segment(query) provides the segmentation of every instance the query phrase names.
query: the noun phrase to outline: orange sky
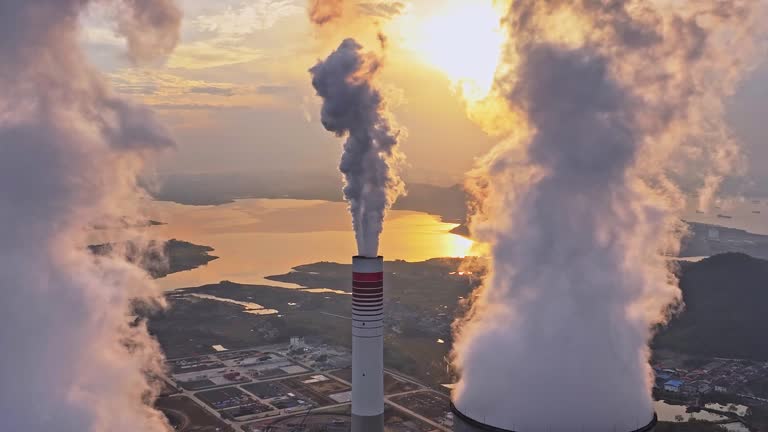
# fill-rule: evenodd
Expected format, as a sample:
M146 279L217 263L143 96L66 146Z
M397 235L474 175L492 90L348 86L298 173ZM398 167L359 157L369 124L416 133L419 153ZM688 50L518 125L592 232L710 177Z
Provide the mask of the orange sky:
M399 124L408 132L402 146L409 163L405 176L407 180L447 184L459 182L477 157L485 153L496 141L466 116L465 101L456 89L463 89L474 98L485 93L490 85L503 38L496 24L502 13L493 9L493 1L455 0L366 1L368 6L353 22L318 32L308 22L305 0L179 0L185 14L181 44L166 64L136 69L125 60L122 43L107 25L106 11L92 10L82 39L95 62L107 73L118 91L152 104L177 137L179 149L158 164L159 173L236 172L290 172L334 175L340 150L339 140L326 132L318 122L320 103L312 90L307 69L347 36L360 38L373 48L376 30L381 27L390 37L386 70L379 81ZM738 115L734 123L747 139L756 142L765 138L758 118L752 119L742 113L765 112L765 98L749 98L754 89L733 104ZM394 8L381 8L378 3L402 3L399 16L383 17ZM765 94L768 80L764 77L748 84ZM767 160L768 154L759 154L765 146L747 145L747 151L757 152L759 160Z

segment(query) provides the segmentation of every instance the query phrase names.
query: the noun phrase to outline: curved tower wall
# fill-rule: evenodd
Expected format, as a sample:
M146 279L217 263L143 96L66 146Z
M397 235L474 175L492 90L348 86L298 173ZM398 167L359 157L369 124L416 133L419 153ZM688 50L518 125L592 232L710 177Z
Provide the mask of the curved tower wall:
M451 408L454 418L454 432L527 432L525 431L516 431L500 428L486 424L479 420L473 419L460 412L455 405L451 404ZM636 430L626 432L654 432L658 421L655 413L653 419L645 426ZM565 431L551 431L554 432L568 432L581 431L578 424L574 423L573 430ZM602 431L605 432L619 432L617 431ZM592 432L602 432L600 431L589 431Z

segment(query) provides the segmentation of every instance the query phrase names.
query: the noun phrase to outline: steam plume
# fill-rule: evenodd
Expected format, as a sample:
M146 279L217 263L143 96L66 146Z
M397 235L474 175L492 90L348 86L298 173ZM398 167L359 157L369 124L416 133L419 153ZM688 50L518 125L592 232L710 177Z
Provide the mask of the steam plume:
M323 25L341 17L344 11L345 0L311 0L309 8L309 15L312 22L317 25Z
M339 136L347 135L340 166L345 179L344 195L349 204L359 252L361 256L375 257L378 252L379 236L381 232L385 212L404 191L404 186L399 176L398 167L403 158L397 147L399 134L393 127L380 92L374 85L373 81L380 67L380 61L372 54L364 53L361 45L352 39L346 39L328 58L310 69L313 86L323 101L321 120L325 128Z
M4 431L113 432L170 431L162 414L149 407L155 393L146 380L146 372L161 368L159 349L142 324L132 320L131 299L153 297L147 274L122 259L94 256L88 249L88 226L118 224L118 220L135 215L136 179L145 159L174 143L147 110L114 96L87 61L78 44L78 18L81 11L97 0L0 0L0 139L0 235L3 253L0 262L0 339L4 348L0 365L0 415ZM123 8L117 31L127 38L132 59L147 60L169 53L179 36L180 11L168 0L115 0L108 3Z
M760 2L733 0L712 2L515 0L506 19L510 36L506 57L497 85L517 120L516 133L481 160L469 183L477 202L471 223L474 236L490 245L491 267L483 288L474 295L472 307L465 320L458 323L454 359L462 378L453 396L460 411L494 426L521 431L633 430L650 422L653 413L647 345L653 325L665 321L669 306L680 300L679 290L660 252L678 245L671 233L683 198L664 173L693 163L697 168L725 166L736 150L722 119L722 103L751 61L750 52Z

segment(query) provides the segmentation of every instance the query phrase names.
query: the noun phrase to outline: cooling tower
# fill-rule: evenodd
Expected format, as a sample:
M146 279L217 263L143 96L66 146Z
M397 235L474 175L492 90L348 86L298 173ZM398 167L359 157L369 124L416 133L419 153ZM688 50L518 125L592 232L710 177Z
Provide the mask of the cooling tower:
M455 405L451 402L451 410L454 416L454 432L529 432L527 431L515 431L510 429L506 429L487 424L482 421L472 418L459 411ZM655 413L650 422L646 425L634 430L625 432L653 432L657 423L657 417ZM584 430L579 425L575 420L572 429L565 431L557 431L548 429L544 423L547 419L542 419L543 423L540 431L555 432L571 432ZM622 432L616 429L604 431L594 431L590 430L589 432Z
M383 257L374 258L355 256L353 260L352 322L352 432L383 432L384 395L383 382L383 327L384 305L383 272Z

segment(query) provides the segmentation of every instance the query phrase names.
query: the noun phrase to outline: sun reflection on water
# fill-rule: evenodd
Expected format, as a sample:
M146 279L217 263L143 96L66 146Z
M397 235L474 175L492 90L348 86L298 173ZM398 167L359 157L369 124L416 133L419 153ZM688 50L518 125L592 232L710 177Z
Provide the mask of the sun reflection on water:
M167 224L150 228L156 236L167 238L175 238L215 248L212 254L220 258L194 270L173 274L158 281L161 287L168 289L196 286L228 280L233 282L299 288L295 285L266 280L265 276L287 273L293 266L324 261L348 263L356 253L354 237L346 204L339 202L247 199L224 205L196 207L164 202L152 202L148 215ZM381 253L388 260L422 261L437 257L464 257L471 253L473 242L450 232L457 224L441 222L437 216L409 211L391 211L385 222L381 243Z

